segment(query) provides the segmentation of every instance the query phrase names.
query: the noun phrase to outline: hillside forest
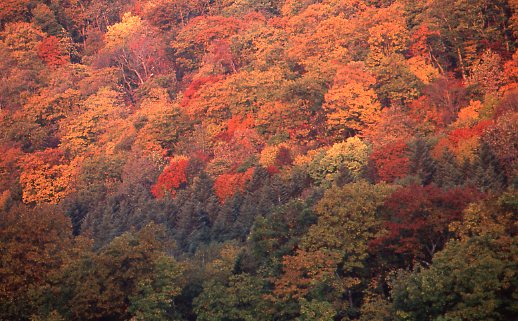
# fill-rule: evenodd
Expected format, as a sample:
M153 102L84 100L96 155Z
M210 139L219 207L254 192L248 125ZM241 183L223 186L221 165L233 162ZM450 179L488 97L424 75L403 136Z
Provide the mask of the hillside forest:
M120 320L231 321L511 321L518 316L518 0L0 0L0 321Z

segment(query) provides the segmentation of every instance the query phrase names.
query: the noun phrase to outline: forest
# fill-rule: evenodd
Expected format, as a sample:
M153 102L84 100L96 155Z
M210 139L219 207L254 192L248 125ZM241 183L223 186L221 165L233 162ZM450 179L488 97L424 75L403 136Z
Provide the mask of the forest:
M0 0L0 321L127 320L148 321L512 321L518 314L518 0Z

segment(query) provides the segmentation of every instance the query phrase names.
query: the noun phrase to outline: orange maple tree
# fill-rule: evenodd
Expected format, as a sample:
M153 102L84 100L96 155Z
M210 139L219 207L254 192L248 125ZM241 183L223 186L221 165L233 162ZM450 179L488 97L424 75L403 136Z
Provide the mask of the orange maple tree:
M214 183L214 190L216 195L222 204L227 200L227 199L231 197L237 192L244 192L246 185L252 177L254 173L254 168L248 168L245 172L239 173L231 173L223 174L217 177Z
M186 185L188 181L187 175L187 171L189 166L189 159L185 157L180 156L172 159L169 164L160 175L156 183L152 186L151 191L153 195L157 198L163 198L168 194L174 197L178 189Z

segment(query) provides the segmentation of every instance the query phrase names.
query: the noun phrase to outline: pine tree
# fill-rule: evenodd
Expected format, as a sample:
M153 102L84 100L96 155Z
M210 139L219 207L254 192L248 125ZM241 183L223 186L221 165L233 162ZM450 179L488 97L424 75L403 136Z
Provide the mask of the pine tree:
M433 180L436 172L436 163L432 158L430 154L430 148L426 141L422 139L417 139L414 143L412 147L412 151L410 167L411 173L418 177L420 180L422 185L426 185L430 184Z
M462 185L465 181L462 174L462 169L460 165L456 160L455 155L448 149L443 153L441 161L437 165L437 169L435 181L439 186L449 188L457 186Z
M482 191L492 190L497 191L502 190L506 185L506 177L502 168L491 149L486 143L482 143L479 149L478 156L474 163L473 174L474 184Z

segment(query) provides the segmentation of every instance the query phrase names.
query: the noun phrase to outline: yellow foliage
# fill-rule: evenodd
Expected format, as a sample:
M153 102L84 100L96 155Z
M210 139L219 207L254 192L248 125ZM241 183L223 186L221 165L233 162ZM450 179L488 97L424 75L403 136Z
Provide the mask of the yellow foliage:
M479 113L483 108L483 104L479 101L475 101L471 100L469 106L468 106L461 109L458 114L458 118L454 125L456 127L462 127L471 126L475 124L480 117Z
M32 24L24 22L13 22L5 25L3 32L0 33L0 37L6 46L11 50L14 57L19 60L23 57L26 52L34 50L41 40L45 37L45 33Z
M319 154L324 150L323 148L319 148L319 149L310 150L305 154L297 155L294 160L294 165L299 166L305 166L311 163L315 157Z
M339 167L339 164L335 163L338 161L343 162L343 165L350 171L353 176L358 176L363 168L367 163L369 152L369 148L358 136L349 138L343 142L335 144L326 152L326 155L322 161L328 165L335 167Z
M132 15L129 11L123 15L121 22L113 25L109 26L105 36L106 48L110 49L125 45L132 35L139 31L142 27L142 22L140 17Z
M362 63L352 63L337 71L334 83L330 90L326 93L323 108L327 115L327 123L330 128L344 135L352 133L361 132L367 127L379 121L381 106L377 99L377 95L371 87L375 82L373 76L366 72L365 67Z
M119 93L107 88L101 88L96 94L91 96L82 103L82 110L77 111L76 115L64 119L61 125L62 135L61 147L70 152L76 155L90 148L92 143L97 142L99 135L106 130L108 121L121 117L125 109Z
M416 56L406 60L408 67L412 74L413 74L420 80L425 84L429 84L432 81L439 76L439 71L432 65L426 62L426 60L421 56Z
M371 19L376 22L368 31L369 36L368 41L370 51L367 60L370 66L379 66L384 59L384 58L397 53L404 53L407 47L409 37L404 14L404 9L400 3L397 2L389 7L383 9L377 10L375 16Z
M72 162L68 163L63 160L59 160L59 163L55 164L47 162L36 155L32 154L26 156L24 160L25 167L20 176L20 183L22 187L22 199L25 204L39 204L46 203L57 204L67 195L73 191L74 187L72 183L83 157L75 158Z
M284 148L290 150L290 149L289 145L285 143L283 143L273 146L266 146L261 152L259 162L263 167L267 167L275 164L276 159L278 155L279 149Z

